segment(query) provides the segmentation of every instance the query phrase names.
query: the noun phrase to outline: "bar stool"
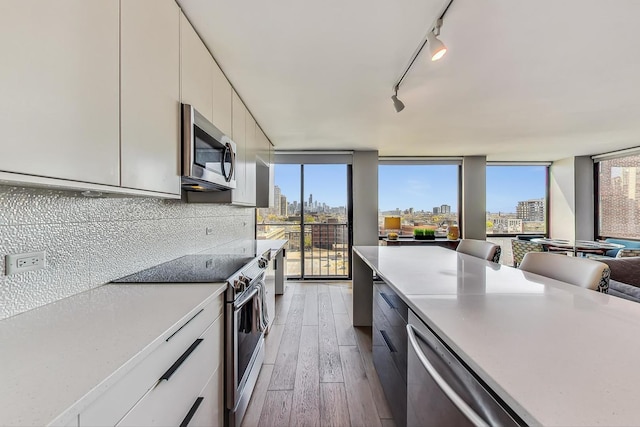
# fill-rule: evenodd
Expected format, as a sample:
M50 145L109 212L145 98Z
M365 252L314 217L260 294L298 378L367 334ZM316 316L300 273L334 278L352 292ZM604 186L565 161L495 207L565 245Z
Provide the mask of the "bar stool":
M523 258L519 268L525 271L558 280L574 285L585 288L598 291L603 293L607 293L609 287L610 269L606 264L590 259L585 258L564 256L557 254L542 252L528 252Z

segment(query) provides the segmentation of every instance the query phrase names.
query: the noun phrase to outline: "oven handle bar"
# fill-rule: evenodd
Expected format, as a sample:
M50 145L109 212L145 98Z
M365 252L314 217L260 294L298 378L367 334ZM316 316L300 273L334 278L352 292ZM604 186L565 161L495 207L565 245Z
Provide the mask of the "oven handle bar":
M254 296L258 293L258 289L254 287L252 291L247 295L233 303L234 309L234 311L238 311L240 309L254 298Z

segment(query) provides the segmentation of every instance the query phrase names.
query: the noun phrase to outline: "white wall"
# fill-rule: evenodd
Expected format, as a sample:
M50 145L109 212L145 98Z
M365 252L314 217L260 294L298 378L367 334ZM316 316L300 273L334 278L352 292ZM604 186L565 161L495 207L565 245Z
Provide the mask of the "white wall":
M463 158L462 171L462 238L471 239L486 240L486 156L466 156Z
M115 279L192 252L220 245L239 238L254 238L254 209L212 204L185 204L180 201L143 198L113 198L95 199L79 196L78 193L0 186L0 319L26 311L101 285ZM43 270L21 273L9 276L4 275L4 255L47 250L47 267ZM213 228L214 232L206 236L206 227Z
M357 151L353 153L353 172L352 176L353 200L353 245L378 245L378 151Z
M593 163L589 156L583 156L563 159L553 162L550 168L550 231L549 235L553 238L574 240L579 239L590 240L594 238L594 213L593 196L594 192L593 173Z

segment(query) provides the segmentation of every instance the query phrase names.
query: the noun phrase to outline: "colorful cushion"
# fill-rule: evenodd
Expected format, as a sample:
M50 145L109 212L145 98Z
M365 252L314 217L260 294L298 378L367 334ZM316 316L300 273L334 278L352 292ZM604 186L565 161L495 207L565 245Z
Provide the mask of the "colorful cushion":
M640 241L635 241L623 239L608 238L604 240L607 242L624 245L626 247L624 248L640 249ZM608 251L604 254L610 257L616 257L618 252L621 249L613 249Z
M534 243L527 241L513 239L512 243L513 261L514 267L518 267L522 261L525 254L529 252L543 252L543 246L538 243Z
M635 249L623 248L618 251L616 258L635 257L639 257L640 255L640 249Z

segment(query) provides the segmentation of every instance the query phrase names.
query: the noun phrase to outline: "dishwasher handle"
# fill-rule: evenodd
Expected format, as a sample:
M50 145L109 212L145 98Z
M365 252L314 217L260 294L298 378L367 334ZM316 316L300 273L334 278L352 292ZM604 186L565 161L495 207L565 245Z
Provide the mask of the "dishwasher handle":
M418 344L417 337L420 337L425 343L429 343L416 328L408 323L406 327L409 340L419 360L425 369L442 391L469 421L478 427L489 427L486 421L479 415L461 398L438 372L430 362Z

